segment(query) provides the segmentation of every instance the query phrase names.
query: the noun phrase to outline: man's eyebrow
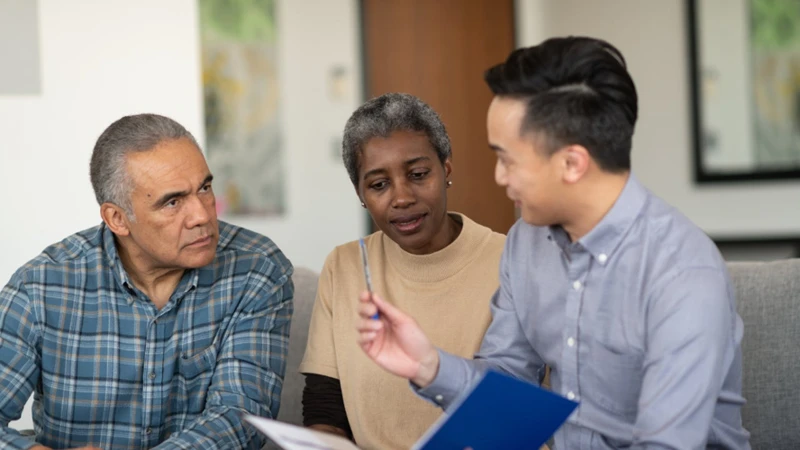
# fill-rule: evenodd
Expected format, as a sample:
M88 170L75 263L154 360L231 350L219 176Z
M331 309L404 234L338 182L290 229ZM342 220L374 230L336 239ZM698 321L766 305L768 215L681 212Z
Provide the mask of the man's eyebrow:
M208 184L212 182L214 177L213 176L212 174L208 174L198 188L199 189Z
M189 195L190 191L172 191L174 192L169 192L163 195L157 200L152 204L155 206L159 206L165 204L174 199ZM213 180L213 175L209 174L204 178L202 183L198 186L198 190L199 189L208 184Z
M174 192L169 192L165 194L160 197L154 202L153 201L153 206L157 207L165 204L174 199L182 197L188 195L190 191L172 191Z

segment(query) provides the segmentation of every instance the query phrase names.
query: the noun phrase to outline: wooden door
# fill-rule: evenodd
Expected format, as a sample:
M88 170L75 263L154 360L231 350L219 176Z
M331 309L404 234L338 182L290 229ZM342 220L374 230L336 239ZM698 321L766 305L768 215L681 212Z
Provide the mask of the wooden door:
M488 147L485 120L492 94L483 81L483 74L486 69L504 60L514 48L513 0L362 0L361 6L363 31L366 99L390 92L405 92L418 96L433 107L442 117L451 139L453 151L453 185L449 191L449 210L461 212L498 232L506 233L516 220L514 205L494 182L495 155Z

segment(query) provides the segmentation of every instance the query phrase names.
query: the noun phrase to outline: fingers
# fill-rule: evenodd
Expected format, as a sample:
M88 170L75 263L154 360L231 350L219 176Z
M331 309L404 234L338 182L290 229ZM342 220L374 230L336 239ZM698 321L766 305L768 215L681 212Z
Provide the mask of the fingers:
M378 312L392 323L398 323L405 320L409 317L400 310L384 300L377 294L364 291L360 296L359 315L363 318L369 318Z
M367 302L362 301L359 307L359 314L360 318L357 322L356 327L358 334L357 340L360 346L366 351L371 343L375 340L379 331L383 329L384 323L380 320L375 320L370 317L377 311L377 307L372 303L368 301L369 295L366 294ZM362 295L361 300L365 297Z
M377 332L364 332L358 334L357 340L358 344L365 350L372 344L377 336Z
M362 317L357 321L356 328L359 333L364 332L377 332L383 328L383 323L378 320L366 319Z
M359 305L358 312L360 317L364 319L369 319L373 316L378 312L378 308L372 300L369 292L364 290L359 297ZM374 293L371 297L375 297Z

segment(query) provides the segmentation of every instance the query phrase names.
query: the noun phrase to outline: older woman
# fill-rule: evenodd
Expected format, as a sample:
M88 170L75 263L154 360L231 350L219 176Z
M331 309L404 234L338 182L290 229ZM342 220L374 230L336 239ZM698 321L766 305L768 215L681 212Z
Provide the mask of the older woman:
M436 345L454 354L469 357L477 351L491 318L489 302L498 285L498 268L505 237L447 208L447 190L452 172L450 140L438 115L425 103L412 95L393 93L372 99L355 111L346 124L343 141L343 159L358 197L380 230L365 239L374 290L386 298L405 299L399 306L413 316ZM365 285L358 242L350 242L334 249L328 257L321 272L306 352L299 370L307 376L303 398L305 426L352 437L361 448L408 449L441 414L440 409L418 398L409 390L405 381L387 374L367 359L356 343L357 300Z

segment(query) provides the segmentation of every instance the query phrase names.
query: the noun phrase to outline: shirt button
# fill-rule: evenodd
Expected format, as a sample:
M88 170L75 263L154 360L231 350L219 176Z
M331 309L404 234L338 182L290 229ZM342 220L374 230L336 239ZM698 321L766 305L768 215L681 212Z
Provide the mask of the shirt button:
M153 432L152 431L151 427L147 427L145 430L145 434L148 435L149 435Z
M571 391L570 390L567 394L567 398L570 400L574 400L575 398L575 394Z
M443 400L443 396L440 394L435 396L434 399L437 403L441 403Z
M567 344L569 347L573 347L575 344L575 339L571 337L570 336L567 340Z
M582 283L578 280L577 280L572 283L572 285L574 290L580 290L582 286Z
M150 372L149 375L148 375L151 380L156 378L156 376L155 372Z
M607 261L608 258L606 254L599 254L597 258L600 263L603 264Z

